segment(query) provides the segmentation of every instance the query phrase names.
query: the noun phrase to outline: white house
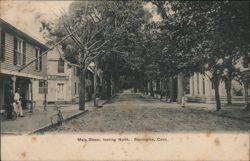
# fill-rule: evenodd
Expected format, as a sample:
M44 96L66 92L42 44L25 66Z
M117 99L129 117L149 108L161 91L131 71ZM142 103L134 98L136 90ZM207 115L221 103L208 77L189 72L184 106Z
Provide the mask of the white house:
M79 70L78 68L74 66L70 66L60 58L60 54L58 53L57 49L55 49L49 52L48 51L47 60L47 75L48 87L47 102L50 103L77 103L79 100L79 96L78 92L79 88ZM90 99L93 91L93 69L92 71L90 67L89 69L86 76L86 99Z
M206 74L194 73L194 75L190 77L188 86L189 88L189 93L186 93L187 101L192 102L215 103L215 98L214 89L211 79L210 81L211 74L210 72L206 72ZM232 80L231 88L232 102L233 103L242 103L244 102L245 92L244 86L239 83L238 81ZM220 81L219 92L222 104L227 102L227 96L226 94L225 83ZM241 69L243 69L242 60L239 60L239 61L236 66L236 68ZM250 63L248 60L249 66L250 68ZM248 93L250 93L249 89L248 88Z

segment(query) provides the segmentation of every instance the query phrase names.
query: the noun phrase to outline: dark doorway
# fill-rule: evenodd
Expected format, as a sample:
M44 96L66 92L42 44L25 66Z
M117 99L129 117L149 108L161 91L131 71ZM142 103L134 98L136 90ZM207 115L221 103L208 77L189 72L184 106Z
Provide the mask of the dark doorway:
M22 107L25 108L27 108L27 101L29 98L29 88L30 80L29 78L21 77L17 77L16 82L16 91L19 87L20 91L20 94L22 103Z
M3 97L4 103L4 109L5 109L13 102L10 102L11 98L12 100L14 96L13 93L14 92L10 92L13 88L13 84L11 79L10 77L6 75L7 76L3 76L3 93L4 97L3 95L4 99Z

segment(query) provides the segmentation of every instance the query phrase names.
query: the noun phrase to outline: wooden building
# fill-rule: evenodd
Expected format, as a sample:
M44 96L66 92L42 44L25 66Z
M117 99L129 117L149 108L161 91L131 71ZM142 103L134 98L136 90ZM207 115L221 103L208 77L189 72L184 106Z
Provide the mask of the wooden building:
M47 77L47 56L45 55L39 58L40 54L44 51L48 49L48 47L28 34L23 32L7 22L1 19L0 20L0 34L1 32L0 41L1 48L0 51L0 108L4 109L7 99L12 96L10 94L11 89L14 92L18 88L20 88L23 105L24 109L27 105L26 102L33 100L41 104L44 100L44 95L47 91L47 89L45 81ZM36 61L23 70L19 71L20 69L35 58L38 58Z

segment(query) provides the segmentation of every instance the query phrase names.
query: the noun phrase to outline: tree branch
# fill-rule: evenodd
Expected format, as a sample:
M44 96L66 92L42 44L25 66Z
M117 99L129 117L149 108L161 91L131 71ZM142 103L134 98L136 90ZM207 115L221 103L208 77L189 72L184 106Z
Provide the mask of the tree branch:
M92 47L95 47L93 46L97 44L97 43L101 41L102 40L99 40L94 43L89 47L88 48L89 51Z
M89 57L90 62L91 61L95 59L102 54L104 53L102 52L99 53L92 57Z
M212 81L212 78L205 72L204 72L207 77Z
M77 41L78 41L81 46L84 46L84 43L80 41L80 38L77 34L73 35L75 34L71 35L74 36ZM69 28L69 29L71 32L73 31Z
M90 13L89 15L90 17L95 24L96 22L92 15Z
M103 27L93 35L90 39L87 44L93 40L96 36L98 34L105 28Z
M71 35L72 36L70 36L75 43L80 47L78 48L82 48L82 44L79 39L76 38L74 34L70 34L73 32L71 31L69 25L67 28L66 24L67 24L65 21L64 16L62 16L63 24L64 27L67 33Z
M111 50L109 51L114 52L122 54L127 54L127 53L115 50Z
M78 41L73 34L69 37L71 37L73 41L77 44L79 48L82 48L80 41L79 43ZM65 25L64 23L64 26L68 34L72 33Z
M68 65L77 67L81 68L81 66L80 65L71 63L67 60L66 59L63 55L57 45L56 48L59 54L61 59L67 63Z
M109 40L106 41L98 47L96 49L90 50L90 54L92 52L94 52L98 50L104 46L105 44L109 42Z
M100 19L96 14L94 10L95 17L97 17L100 23L100 21L102 21L102 19Z

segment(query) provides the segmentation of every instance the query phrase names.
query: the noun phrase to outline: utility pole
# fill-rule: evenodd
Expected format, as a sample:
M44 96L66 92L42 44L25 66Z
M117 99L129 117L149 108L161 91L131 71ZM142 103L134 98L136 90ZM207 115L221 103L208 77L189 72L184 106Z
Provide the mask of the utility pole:
M46 84L47 86L47 82L48 81L44 80L44 111L47 111L47 92L45 87L47 87Z

